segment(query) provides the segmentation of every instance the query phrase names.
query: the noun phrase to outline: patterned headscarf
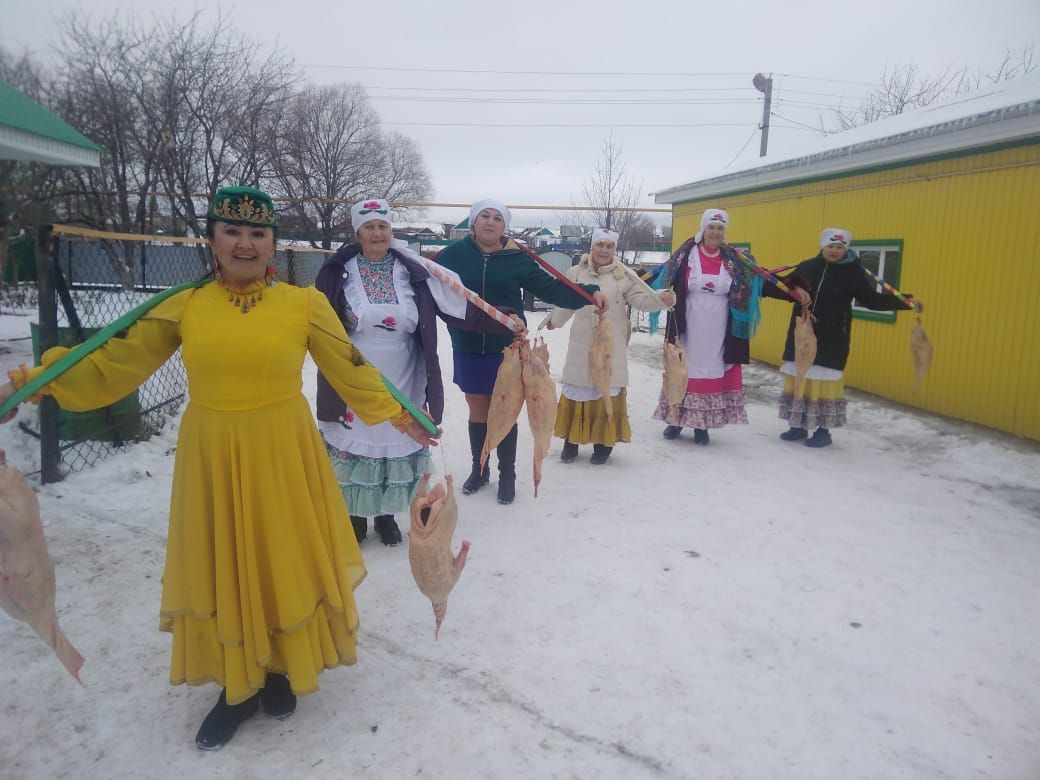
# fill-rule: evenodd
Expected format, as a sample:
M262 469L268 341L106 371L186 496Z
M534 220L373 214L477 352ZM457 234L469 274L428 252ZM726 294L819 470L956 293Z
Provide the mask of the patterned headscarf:
M732 280L728 296L731 318L731 331L737 338L750 339L755 335L760 319L760 308L759 303L763 279L753 271L751 265L756 262L750 253L724 243L721 248L722 260ZM683 243L666 262L659 276L665 279L662 288L670 287L679 292L685 290L685 271L690 261L690 256L697 244L699 234Z

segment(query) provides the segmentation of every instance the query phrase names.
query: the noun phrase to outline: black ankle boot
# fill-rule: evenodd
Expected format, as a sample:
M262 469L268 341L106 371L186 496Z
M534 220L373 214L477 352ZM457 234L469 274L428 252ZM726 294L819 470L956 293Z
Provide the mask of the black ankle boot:
M510 431L499 445L496 451L499 464L499 480L497 500L501 504L511 504L515 497L515 462L518 434L518 428L515 424Z
M563 448L561 452L561 461L565 463L570 463L574 461L578 454L579 445L568 440L565 440Z
M832 443L832 439L828 429L819 426L812 436L806 439L805 445L812 448L820 448L828 446Z
M355 536L359 544L367 537L367 519L366 517L350 515L350 517Z
M705 446L709 444L710 440L709 434L707 429L700 429L694 428L694 444Z
M594 452L590 460L591 463L595 465L602 465L606 463L612 451L612 447L600 444L594 444Z
M221 693L217 703L204 720L196 736L196 743L198 748L204 750L218 750L231 740L240 724L255 715L259 707L259 696L255 695L237 705L228 705L226 699L226 688Z
M293 714L296 708L297 699L292 690L287 676L277 673L267 673L264 687L260 692L260 701L266 714L271 717L280 720L284 720Z
M663 437L669 440L673 440L679 437L682 430L682 426L676 426L668 425L663 432Z
M393 515L377 515L374 520L374 527L384 545L389 546L398 546L402 541L402 535Z
M484 468L480 468L480 458L487 431L487 423L469 421L468 428L471 450L472 464L471 473L463 484L462 492L467 495L474 493L490 481L490 465L486 464Z

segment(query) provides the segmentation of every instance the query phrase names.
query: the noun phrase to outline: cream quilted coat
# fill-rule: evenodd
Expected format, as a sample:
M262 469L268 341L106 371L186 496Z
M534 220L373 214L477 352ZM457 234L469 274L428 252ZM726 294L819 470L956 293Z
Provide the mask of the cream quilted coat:
M628 305L643 312L653 312L667 308L656 292L651 290L636 276L635 272L623 265L617 255L609 265L598 268L593 266L590 255L584 254L579 263L567 270L566 274L572 281L598 285L609 301L608 317L613 329L613 366L612 387L626 387L628 383L627 359L626 354L631 328L628 311ZM554 328L562 327L573 316L566 359L562 375L563 383L591 388L593 384L588 367L588 354L597 319L590 305L578 310L554 309L550 320Z

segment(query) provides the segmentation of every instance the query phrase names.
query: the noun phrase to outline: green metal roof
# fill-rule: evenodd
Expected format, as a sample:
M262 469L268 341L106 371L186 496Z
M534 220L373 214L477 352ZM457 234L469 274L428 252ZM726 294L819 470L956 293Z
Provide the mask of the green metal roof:
M75 165L99 167L102 148L85 136L4 81L0 81L0 159L27 160L59 165Z

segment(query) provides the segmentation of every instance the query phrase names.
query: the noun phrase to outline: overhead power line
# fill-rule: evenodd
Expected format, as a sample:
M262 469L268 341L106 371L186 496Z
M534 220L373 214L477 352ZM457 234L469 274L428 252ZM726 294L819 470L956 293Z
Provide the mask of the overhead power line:
M753 89L734 86L586 86L560 87L532 86L521 87L483 86L370 86L366 84L364 89L390 89L424 93L728 93L739 92L752 93Z
M771 115L784 121L789 122L802 128L825 134L831 134L837 131L831 131L809 125L779 114L775 112L771 112Z
M384 121L380 124L391 126L455 127L489 127L512 128L670 128L715 127L741 127L758 126L752 123L624 123L616 122L594 123L489 123L467 122L406 122Z
M378 86L364 85L371 98L372 91L382 91L431 93L482 93L501 94L522 93L526 94L559 93L575 94L588 93L637 93L642 94L653 93L672 94L698 92L723 92L733 94L746 94L757 100L755 89L743 87L673 87L669 88L651 87L624 87L526 88L494 87L481 88L471 87ZM839 98L855 98L852 95L791 89L784 88L782 93Z
M368 95L371 100L398 102L507 104L570 105L723 105L757 103L756 98L733 98L729 99L707 98L641 99L635 98L600 99L596 98L547 98L529 97L501 98L485 97L395 96Z
M355 70L368 70L410 72L422 72L507 75L549 75L572 76L663 76L686 77L715 77L724 76L741 77L746 75L746 71L734 72L663 72L641 71L552 71L530 70L519 71L487 69L443 68L363 65L316 63L303 64L303 67Z
M387 66L326 63L304 63L301 67L347 70L359 70L404 72L473 74L559 76L593 77L598 76L643 76L666 77L746 77L750 71L713 72L709 71L698 72L676 71L566 71L544 70L512 70L469 68L436 68L424 66ZM791 73L777 73L788 78L834 83L852 84L869 87L876 87L875 83Z

